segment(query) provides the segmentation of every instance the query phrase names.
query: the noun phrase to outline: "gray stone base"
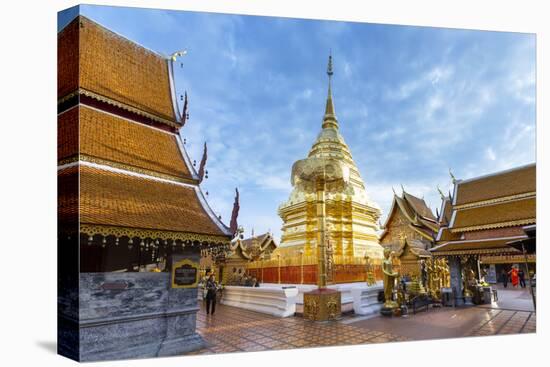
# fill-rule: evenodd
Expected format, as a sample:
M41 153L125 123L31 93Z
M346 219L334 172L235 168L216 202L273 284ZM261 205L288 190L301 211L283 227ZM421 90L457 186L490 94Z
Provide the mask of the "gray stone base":
M169 356L180 355L185 353L203 348L207 346L207 344L201 336L197 334L190 335L177 339L169 340L162 343L160 348L158 351L157 356Z
M200 349L206 345L203 339L196 333L197 293L196 288L179 289L170 287L170 273L83 273L80 277L78 336L77 346L80 361L95 361L146 358L177 355ZM122 284L123 287L112 289L104 287L105 284Z

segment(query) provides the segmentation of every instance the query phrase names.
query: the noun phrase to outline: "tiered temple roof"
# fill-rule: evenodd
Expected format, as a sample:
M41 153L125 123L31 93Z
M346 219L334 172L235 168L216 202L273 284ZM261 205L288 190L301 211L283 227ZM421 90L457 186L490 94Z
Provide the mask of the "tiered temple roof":
M176 126L175 122L179 120L171 83L172 77L169 64L165 58L105 28L83 16L79 16L63 29L58 36L60 47L58 51L58 65L60 78L58 85L58 99L66 98L73 93L83 94L141 115L148 116L171 126Z
M243 240L240 245L244 253L246 253L248 258L252 258L256 257L261 254L264 254L268 256L278 247L271 233L267 232L261 235L251 237Z
M505 243L527 237L522 227L536 223L536 164L528 165L472 179L455 181L454 192L451 198L446 197L443 202L439 220L441 227L436 238L436 246L431 250L435 254L455 254L470 253L481 254L514 252Z
M179 134L181 124L171 72L171 60L106 29L85 17L78 16L58 34L59 77L58 90L58 173L60 188L77 186L79 190L59 190L59 207L60 225L78 218L81 233L158 239L187 241L213 244L229 242L231 233L209 206L199 186L199 178L190 161Z
M187 165L178 145L178 139L176 135L138 123L115 115L109 114L97 109L81 105L61 115L59 133L60 138L59 155L59 160L66 160L76 156L78 151L80 160L90 162L128 169L136 172L183 182L193 183L196 179ZM79 129L79 135L75 133L75 129Z
M383 227L384 229L380 237L380 241L382 245L395 246L402 242L400 237L404 236L408 237L410 246L415 246L425 250L429 248L439 228L439 223L425 201L403 190L402 197L394 193L392 205Z

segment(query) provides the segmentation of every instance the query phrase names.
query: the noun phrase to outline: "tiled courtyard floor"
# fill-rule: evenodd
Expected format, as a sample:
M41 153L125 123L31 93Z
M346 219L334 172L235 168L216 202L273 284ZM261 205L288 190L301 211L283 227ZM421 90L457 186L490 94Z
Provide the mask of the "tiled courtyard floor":
M204 310L203 304L197 318L197 331L211 345L206 348L191 354L205 354L250 351L275 350L310 347L362 344L409 340L407 338L389 333L357 327L339 322L329 323L315 323L299 317L280 318L228 306L218 305L214 316L207 316Z
M317 323L298 317L279 318L255 312L217 304L215 316L207 316L202 303L201 310L197 316L197 331L210 344L205 348L190 354L204 354L287 349L298 348L379 343L412 340L421 340L473 336L500 335L522 333L532 333L536 331L536 313L529 311L524 311L521 307L517 310L481 307L451 308L444 307L431 309L403 318L392 318L378 317L367 319L347 314L339 322Z

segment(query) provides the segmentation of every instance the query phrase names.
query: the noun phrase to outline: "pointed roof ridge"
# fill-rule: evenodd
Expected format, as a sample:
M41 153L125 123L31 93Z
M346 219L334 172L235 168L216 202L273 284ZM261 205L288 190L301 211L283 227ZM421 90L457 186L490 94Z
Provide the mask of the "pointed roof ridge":
M436 220L436 219L431 210L426 203L425 200L407 192L404 192L403 198L409 203L414 212L420 215L420 217L425 218L432 220Z
M328 81L328 93L326 102L325 113L323 119L322 127L323 129L327 128L331 128L338 129L338 122L335 114L335 110L332 95L332 87L331 89L333 70L332 55L330 52L329 56L327 69Z

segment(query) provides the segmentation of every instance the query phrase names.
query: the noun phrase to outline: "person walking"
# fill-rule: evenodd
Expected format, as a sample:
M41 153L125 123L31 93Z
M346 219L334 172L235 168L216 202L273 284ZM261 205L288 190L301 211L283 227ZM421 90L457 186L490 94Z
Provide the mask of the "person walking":
M520 268L518 271L519 282L522 289L526 287L525 278L525 274L523 270L523 269Z
M502 269L501 274L501 279L504 288L507 288L508 282L508 272L504 269Z
M215 311L216 302L216 298L217 284L215 280L214 275L210 275L210 276L207 281L205 286L207 291L206 300L206 309L207 315L209 314L213 315Z

